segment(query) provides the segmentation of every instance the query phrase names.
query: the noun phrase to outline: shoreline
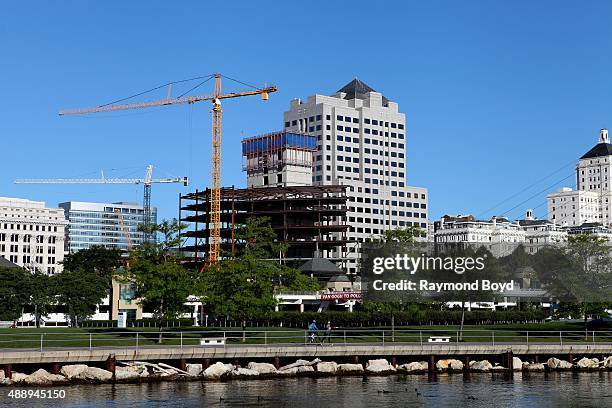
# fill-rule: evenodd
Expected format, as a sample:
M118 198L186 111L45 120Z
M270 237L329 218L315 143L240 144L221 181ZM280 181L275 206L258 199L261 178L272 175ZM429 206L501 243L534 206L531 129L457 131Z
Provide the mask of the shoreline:
M30 374L12 372L9 379L0 369L0 386L11 387L47 387L92 384L121 384L162 382L175 381L184 382L201 381L206 382L307 377L311 378L351 376L356 377L407 375L452 375L478 373L505 374L513 373L590 372L605 372L612 371L612 355L601 360L583 357L575 363L551 357L545 363L523 362L517 357L513 357L512 368L491 364L488 360L470 361L468 366L456 359L440 359L432 368L431 362L419 361L393 365L385 359L368 360L366 364L354 363L339 363L317 359L310 361L302 360L277 368L273 364L258 362L250 362L245 366L235 365L218 361L205 368L200 364L186 364L186 369L182 370L164 363L124 362L114 367L114 372L83 364L71 364L61 367L60 372L53 374L41 368Z

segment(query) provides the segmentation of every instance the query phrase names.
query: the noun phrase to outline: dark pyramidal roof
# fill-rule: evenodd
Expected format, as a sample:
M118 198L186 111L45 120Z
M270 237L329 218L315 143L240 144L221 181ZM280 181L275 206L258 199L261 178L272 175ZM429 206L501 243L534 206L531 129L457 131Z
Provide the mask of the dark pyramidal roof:
M335 274L342 273L342 270L332 262L326 259L322 258L312 258L299 267L299 270L305 273L310 274Z
M19 266L1 256L0 257L0 267L7 268L19 268Z
M350 100L353 99L359 99L366 100L368 92L378 92L363 82L356 78L337 91L339 93L345 93L346 95L344 99ZM382 96L383 102L383 106L388 106L389 101L384 95Z
M585 159L599 157L603 157L612 155L612 144L608 143L599 143L596 145L580 158Z

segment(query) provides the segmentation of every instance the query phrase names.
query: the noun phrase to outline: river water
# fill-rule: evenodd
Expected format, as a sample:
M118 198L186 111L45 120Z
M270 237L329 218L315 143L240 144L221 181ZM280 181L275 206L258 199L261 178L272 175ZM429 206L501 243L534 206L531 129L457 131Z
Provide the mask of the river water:
M432 379L425 375L399 375L384 377L352 377L296 378L261 380L237 380L225 382L171 382L107 385L84 385L65 387L66 396L63 400L11 399L6 396L12 388L0 388L0 406L21 407L190 407L287 407L291 408L310 407L322 408L347 407L455 407L459 406L486 407L612 407L612 372L576 373L563 372L557 373L471 374L468 378L461 375L439 375Z

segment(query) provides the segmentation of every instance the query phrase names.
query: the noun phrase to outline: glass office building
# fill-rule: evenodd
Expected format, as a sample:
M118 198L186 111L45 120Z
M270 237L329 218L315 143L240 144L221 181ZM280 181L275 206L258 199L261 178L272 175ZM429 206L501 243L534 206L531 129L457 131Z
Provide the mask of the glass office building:
M68 224L66 231L65 250L71 253L97 245L128 251L128 235L131 243L135 246L143 242L145 237L144 233L138 230L138 225L143 223L144 217L144 211L142 205L124 202L112 203L99 203L70 201L58 204L64 211ZM151 223L157 223L157 208L151 208Z

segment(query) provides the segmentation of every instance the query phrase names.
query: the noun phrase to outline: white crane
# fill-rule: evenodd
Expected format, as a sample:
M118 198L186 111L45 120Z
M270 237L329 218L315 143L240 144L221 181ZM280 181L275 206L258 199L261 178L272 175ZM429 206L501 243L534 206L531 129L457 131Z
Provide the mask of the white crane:
M17 184L144 184L143 212L143 223L145 227L145 231L150 231L151 221L151 188L152 184L183 183L184 187L188 185L188 177L164 178L153 179L153 165L147 165L145 176L143 179L135 178L105 178L103 171L101 178L97 179L92 178L70 179L18 179L13 182ZM145 241L151 241L152 237L151 233L145 233Z

